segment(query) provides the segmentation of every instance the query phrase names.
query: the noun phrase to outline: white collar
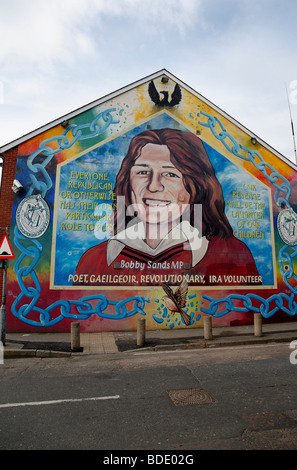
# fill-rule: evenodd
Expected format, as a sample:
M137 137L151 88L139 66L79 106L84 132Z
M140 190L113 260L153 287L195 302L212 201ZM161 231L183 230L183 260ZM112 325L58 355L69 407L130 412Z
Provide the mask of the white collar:
M163 238L155 250L145 243L145 228L143 222L140 222L128 227L114 236L108 241L107 250L107 262L109 267L116 258L117 258L126 245L151 256L155 256L167 249L183 242L185 243L185 249L191 249L192 253L192 265L193 267L203 258L207 251L209 243L205 236L201 237L198 230L190 225L189 221L182 221L181 223L174 227L170 233L170 237Z

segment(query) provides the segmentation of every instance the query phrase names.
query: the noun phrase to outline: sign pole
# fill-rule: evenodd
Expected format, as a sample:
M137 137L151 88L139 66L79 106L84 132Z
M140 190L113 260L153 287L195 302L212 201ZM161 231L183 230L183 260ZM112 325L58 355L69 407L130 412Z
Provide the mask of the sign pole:
M1 335L1 341L3 346L5 346L6 342L6 288L7 268L7 259L3 259L3 267L4 271L3 276L2 299L2 303L0 311ZM7 237L9 233L9 228L5 228L6 231Z

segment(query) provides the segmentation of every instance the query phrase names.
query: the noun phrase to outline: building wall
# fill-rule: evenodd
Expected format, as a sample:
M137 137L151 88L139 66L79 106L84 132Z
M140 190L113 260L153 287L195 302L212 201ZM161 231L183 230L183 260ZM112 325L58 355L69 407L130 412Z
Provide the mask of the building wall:
M7 206L7 224L12 213L10 239L16 257L9 263L7 293L8 313L7 331L69 331L69 322L79 320L83 331L111 331L136 329L137 318L144 315L148 329L171 328L194 328L203 326L203 315L212 315L215 326L247 324L252 322L254 313L261 312L265 321L289 321L296 315L294 260L296 242L296 172L294 167L265 146L251 143L251 135L230 118L181 85L178 91L172 80L165 84L159 77L154 80L156 90L168 92L169 105L156 104L149 82L136 86L70 119L66 128L60 125L27 140L10 154L18 157L15 176L12 156L6 191L11 200L11 187L14 176L24 185L24 194L14 196L13 206ZM156 203L160 212L163 192L165 205L173 194L177 197L175 209L181 211L182 229L171 246L163 234L157 258L150 251L142 251L141 228L144 217L151 227L161 227L152 223ZM151 166L130 169L128 158L130 142L140 142L140 134L147 131L149 140L156 129L166 129L174 157L170 157L171 169L160 167L164 154L145 152L142 140L141 151ZM138 213L138 225L130 205L144 187L144 202L150 215ZM148 191L146 179L151 181L154 174L159 187ZM118 240L111 242L115 227L115 210L117 215ZM188 206L182 209L183 200L197 210L188 216ZM176 104L169 101L180 91ZM202 210L202 227L198 220ZM119 235L128 226L130 231ZM126 195L123 205L120 198ZM191 242L184 240L187 234Z

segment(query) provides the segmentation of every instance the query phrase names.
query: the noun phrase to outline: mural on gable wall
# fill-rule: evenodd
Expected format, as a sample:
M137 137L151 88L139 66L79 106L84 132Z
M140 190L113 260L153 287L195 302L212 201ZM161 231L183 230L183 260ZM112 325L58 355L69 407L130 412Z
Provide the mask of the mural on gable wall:
M41 327L60 331L69 330L69 321L80 320L82 331L106 331L136 329L136 319L144 315L148 329L194 327L202 326L203 315L212 315L216 326L251 323L253 313L260 312L266 319L281 314L282 321L296 314L294 260L297 238L293 188L296 181L296 173L291 166L260 145L253 145L248 134L200 98L172 80L164 85L160 76L125 92L71 119L66 128L58 126L20 145L16 177L25 185L25 194L15 197L12 221L13 244L16 257L8 272L8 301L12 314L8 319L8 329L28 330Z

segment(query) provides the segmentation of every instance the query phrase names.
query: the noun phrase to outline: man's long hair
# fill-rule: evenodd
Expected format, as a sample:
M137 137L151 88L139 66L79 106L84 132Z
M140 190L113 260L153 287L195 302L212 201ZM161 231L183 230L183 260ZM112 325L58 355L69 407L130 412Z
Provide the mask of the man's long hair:
M162 145L166 145L170 152L170 159L173 165L182 173L184 186L190 196L190 220L193 225L194 209L194 204L202 204L202 233L209 241L212 236L223 238L229 238L233 232L229 222L225 214L225 204L221 186L215 175L214 171L202 142L200 138L190 132L167 128L162 129L148 130L140 133L131 140L128 151L123 161L119 172L117 176L115 188L114 190L117 196L124 196L126 207L132 204L131 197L130 171L135 162L140 155L143 147L149 143ZM126 215L117 210L115 213L115 230L118 221L123 220L122 217L126 219Z

